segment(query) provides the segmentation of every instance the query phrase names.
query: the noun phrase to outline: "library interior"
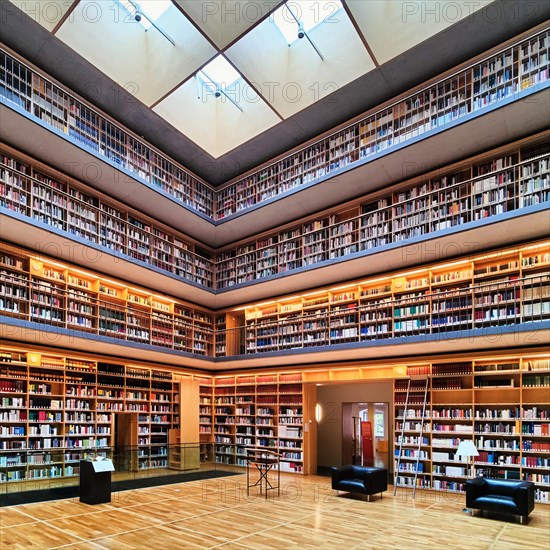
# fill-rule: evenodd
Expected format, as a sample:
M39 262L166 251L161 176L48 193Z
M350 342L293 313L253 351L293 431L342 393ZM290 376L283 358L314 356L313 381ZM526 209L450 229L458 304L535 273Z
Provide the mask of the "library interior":
M0 548L415 548L549 548L550 541L550 3L546 0L102 0L0 0Z

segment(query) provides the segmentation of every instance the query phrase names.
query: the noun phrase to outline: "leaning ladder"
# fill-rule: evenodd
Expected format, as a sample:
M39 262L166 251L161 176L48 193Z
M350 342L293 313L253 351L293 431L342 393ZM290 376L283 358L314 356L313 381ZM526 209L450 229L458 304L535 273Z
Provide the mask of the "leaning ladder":
M423 402L421 418L421 424L420 433L418 439L418 445L416 450L416 454L415 471L413 485L413 500L415 497L417 486L418 470L423 437L425 415L426 413L427 396L429 384L429 379L430 378L426 377L425 382Z
M399 439L399 447L397 455L397 464L395 465L394 486L394 490L393 495L395 496L397 491L400 475L401 462L403 443L405 428L405 422L408 415L408 404L411 382L411 378L408 379L405 403L403 415L401 431Z
M414 464L413 493L413 498L415 498L417 485L418 473L422 443L426 410L427 395L429 386L429 378L425 377L425 382L422 412L420 419L420 433L419 433L416 451L416 460ZM394 497L396 494L400 476L402 452L405 427L405 422L408 417L408 408L411 385L411 378L408 379L404 411L403 414L403 419L400 437L397 463L395 468L394 485Z

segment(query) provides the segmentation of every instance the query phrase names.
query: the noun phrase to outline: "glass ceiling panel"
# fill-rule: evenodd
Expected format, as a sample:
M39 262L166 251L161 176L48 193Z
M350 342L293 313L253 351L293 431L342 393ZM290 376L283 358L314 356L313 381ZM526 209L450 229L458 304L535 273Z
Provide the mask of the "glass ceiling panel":
M137 13L146 15L141 16L139 22L144 28L146 30L150 28L152 23L156 21L171 5L171 0L142 0L138 1L130 0L119 0L119 2L130 15L134 19Z
M10 1L48 30L55 31L55 36L105 74L124 87L128 83L136 99L150 106L176 128L217 158L269 128L292 116L374 69L374 55L380 65L403 53L454 23L451 19L437 25L426 21L419 15L413 20L404 21L402 11L405 0L345 0L328 0L207 0L85 0L60 2L74 7L69 18L61 19L67 8L52 20L38 17L34 2L26 0ZM468 0L449 0L449 5L463 6L461 19L473 11L492 4L493 0L479 0L480 7L468 10ZM108 5L99 21L92 21L86 14L100 5ZM209 140L204 139L204 118L215 131ZM238 139L226 139L231 124L239 128ZM196 111L197 121L187 124L189 110ZM306 40L298 40L299 29L304 29ZM210 96L221 100L211 102Z
M342 7L340 0L290 0L283 5L277 10L271 16L274 23L290 45L298 39L298 20L302 25L304 31L308 32L322 22L329 23L336 23L337 19L333 17Z
M241 78L241 76L227 60L227 59L220 54L207 64L200 72L204 74L210 81L222 87L227 88Z

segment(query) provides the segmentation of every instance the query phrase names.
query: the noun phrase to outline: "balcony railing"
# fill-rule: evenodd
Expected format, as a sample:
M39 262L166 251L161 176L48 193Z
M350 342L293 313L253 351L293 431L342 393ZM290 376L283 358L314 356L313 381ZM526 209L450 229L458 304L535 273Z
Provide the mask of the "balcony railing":
M58 182L36 171L29 175L30 167L4 155L0 160L0 206L11 212L46 225L61 233L65 233L92 244L101 246L117 257L124 255L129 259L133 259L174 275L182 279L210 288L214 285L215 263L208 258L196 252L193 244L185 242L185 238L148 220L136 213L118 208L106 202L91 190L84 193L77 187Z
M330 215L296 225L258 241L245 242L218 255L216 263L216 280L218 290L265 279L278 274L291 274L297 270L348 257L363 252L382 248L394 243L403 243L428 234L432 235L473 222L478 222L550 202L550 155L546 153L499 169L492 169L474 177L465 178L462 174L452 174L427 180L412 187L379 197L374 203L366 201L355 209L359 214L340 220L337 215ZM507 164L509 157L494 160L490 164Z
M504 332L518 325L533 324L550 321L550 274L540 276L519 278L507 278L497 281L450 290L418 291L414 290L397 298L388 298L372 301L368 305L348 304L317 313L286 315L284 319L269 318L250 321L244 326L224 331L226 349L233 350L235 355L251 355L260 353L322 348L394 339L401 341L405 338L420 336L445 337L452 332L454 337L466 332L473 334L500 326ZM218 347L222 347L222 330L217 333Z
M139 489L139 481L144 479L173 477L188 472L205 472L223 469L223 465L215 461L213 444L197 442L173 445L139 446L123 446L111 447L95 446L80 448L60 446L35 449L22 448L16 449L1 449L0 454L0 502L8 499L10 494L23 492L36 491L45 492L62 487L77 486L77 492L73 496L78 496L78 489L81 460L112 459L115 469L112 475L113 491L117 491L117 482L125 482L118 490L125 490L132 487L132 482L138 482L134 486Z
M160 190L187 207L214 220L221 220L259 205L358 165L420 138L427 133L441 130L489 107L537 91L548 83L550 37L547 29L499 51L392 104L300 150L237 179L218 190L206 184L129 132L5 51L0 51L0 95L6 103L34 116L86 149L128 172L138 180Z
M451 290L411 291L396 298L383 298L364 304L331 305L331 309L319 307L320 312L312 314L297 313L280 318L255 319L240 327L224 330L195 325L173 314L157 314L127 305L117 304L90 296L87 300L88 313L84 314L71 310L71 301L76 301L70 291L7 274L4 283L10 288L21 289L17 297L0 299L0 313L4 319L8 317L81 333L84 338L90 334L118 339L122 342L133 342L159 349L170 349L203 356L234 356L334 346L389 339L401 339L414 336L438 335L444 337L446 333L456 333L501 327L506 331L520 324L535 324L550 320L550 274L522 278L508 277L491 282Z

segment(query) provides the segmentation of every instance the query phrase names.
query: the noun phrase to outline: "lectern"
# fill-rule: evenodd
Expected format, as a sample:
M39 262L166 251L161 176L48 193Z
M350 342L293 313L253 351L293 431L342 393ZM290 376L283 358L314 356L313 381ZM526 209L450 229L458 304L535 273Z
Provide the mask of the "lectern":
M88 504L98 504L111 502L111 473L114 469L113 460L105 459L103 460L80 460L80 502Z

